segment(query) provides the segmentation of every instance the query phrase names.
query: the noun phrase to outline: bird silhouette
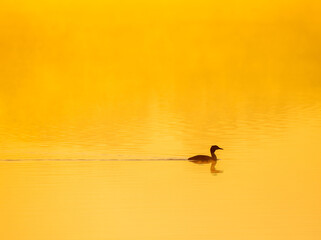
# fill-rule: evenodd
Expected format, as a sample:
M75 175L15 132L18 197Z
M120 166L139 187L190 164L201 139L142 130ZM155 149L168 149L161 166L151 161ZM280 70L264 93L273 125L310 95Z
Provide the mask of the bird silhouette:
M212 145L210 149L211 156L203 155L197 155L189 158L187 159L191 161L192 162L197 164L201 164L212 163L210 169L212 173L219 173L223 172L219 170L216 170L215 165L216 167L217 159L218 161L216 154L215 156L215 151L218 150L224 150L216 145Z

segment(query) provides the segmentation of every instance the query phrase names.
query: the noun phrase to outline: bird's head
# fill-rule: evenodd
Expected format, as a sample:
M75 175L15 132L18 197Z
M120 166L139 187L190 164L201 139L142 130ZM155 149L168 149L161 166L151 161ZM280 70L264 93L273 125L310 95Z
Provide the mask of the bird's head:
M219 149L220 150L224 150L216 145L212 145L214 146L211 146L210 151L213 152L214 152Z

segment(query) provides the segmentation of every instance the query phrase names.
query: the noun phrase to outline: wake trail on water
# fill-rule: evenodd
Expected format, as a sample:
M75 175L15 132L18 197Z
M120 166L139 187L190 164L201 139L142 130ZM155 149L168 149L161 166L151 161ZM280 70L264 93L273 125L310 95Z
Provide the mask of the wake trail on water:
M0 159L0 162L17 162L36 161L63 161L61 162L68 161L72 161L76 162L81 161L122 161L126 162L131 161L135 162L136 161L186 161L189 159L177 158L168 158L150 159L109 159L80 159L82 158L76 159L62 159L56 158L58 159Z

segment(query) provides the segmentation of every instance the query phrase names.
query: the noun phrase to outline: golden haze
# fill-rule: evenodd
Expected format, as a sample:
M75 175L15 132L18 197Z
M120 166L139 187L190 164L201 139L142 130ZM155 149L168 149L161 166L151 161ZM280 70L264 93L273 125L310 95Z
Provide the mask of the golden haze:
M321 24L320 3L316 1L131 1L18 1L4 1L0 2L0 184L1 238L13 240L76 239L273 239L320 239L320 155L321 85L320 78ZM128 162L88 161L42 161L53 159L145 159L186 158L195 154L208 154L208 149L214 143L226 149L218 154L222 160L216 166L225 172L215 177L210 174L208 166L201 166L181 161ZM2 161L19 159L31 161Z

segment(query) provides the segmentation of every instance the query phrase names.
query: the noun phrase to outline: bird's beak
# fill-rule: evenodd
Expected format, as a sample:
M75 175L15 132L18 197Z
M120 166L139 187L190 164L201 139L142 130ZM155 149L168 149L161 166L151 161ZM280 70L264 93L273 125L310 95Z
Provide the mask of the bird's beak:
M222 150L224 149L219 147L218 149Z

